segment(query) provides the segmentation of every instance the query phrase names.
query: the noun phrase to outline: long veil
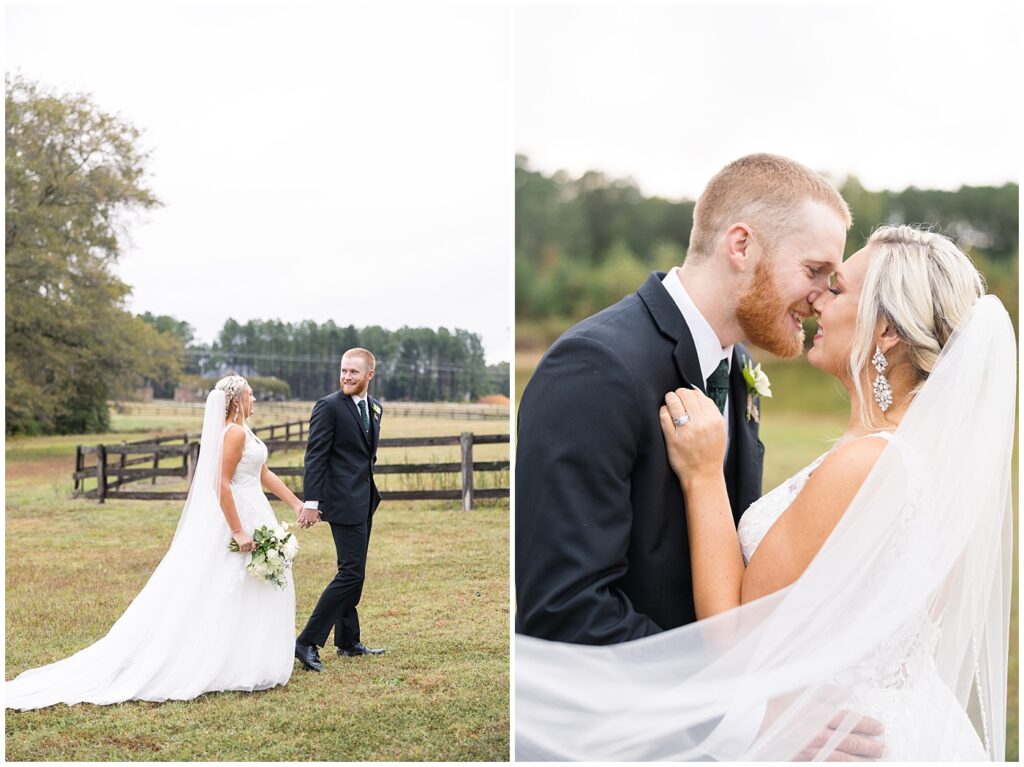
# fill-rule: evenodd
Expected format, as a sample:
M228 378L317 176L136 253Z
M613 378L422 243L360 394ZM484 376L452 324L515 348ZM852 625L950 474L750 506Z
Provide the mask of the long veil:
M190 490L169 549L141 591L103 638L65 660L27 671L5 684L5 707L25 710L60 703L110 703L138 698L148 700L185 697L202 692L220 671L208 659L217 655L209 652L212 643L229 640L222 627L222 602L211 596L211 585L227 579L244 577L244 558L227 553L230 532L222 514L219 500L225 407L225 394L213 389L206 401L199 457ZM188 668L188 680L178 678L182 668Z
M784 590L697 623L623 644L590 648L516 635L516 758L520 760L789 760L807 757L807 747L832 721L836 734L815 746L814 759L827 759L873 699L908 703L926 695L929 711L966 712L991 761L1004 758L1012 531L1010 472L1015 411L1016 357L1012 323L998 299L986 295L973 306L946 345L935 368L837 526L801 578ZM950 718L900 724L919 729L919 759L937 759ZM931 687L916 686L924 678L934 680ZM887 738L897 737L891 718Z

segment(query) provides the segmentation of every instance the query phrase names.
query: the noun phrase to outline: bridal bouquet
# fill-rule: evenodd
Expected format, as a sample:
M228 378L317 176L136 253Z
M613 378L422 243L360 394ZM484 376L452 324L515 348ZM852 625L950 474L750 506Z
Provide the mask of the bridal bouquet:
M264 524L253 532L254 549L245 568L255 577L262 578L281 588L286 585L285 574L290 568L298 550L298 542L294 534L288 532L288 523L280 522L271 528ZM228 546L230 551L239 552L239 546L233 539Z

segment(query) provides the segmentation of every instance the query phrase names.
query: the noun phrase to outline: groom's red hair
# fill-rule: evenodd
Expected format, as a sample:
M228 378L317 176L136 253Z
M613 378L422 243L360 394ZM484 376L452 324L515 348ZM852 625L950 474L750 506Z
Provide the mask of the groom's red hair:
M366 349L357 347L345 351L342 357L342 362L345 357L359 357L365 362L367 370L375 370L375 358L373 354Z
M696 202L687 257L703 258L713 253L716 242L732 225L741 221L750 225L765 240L764 246L770 251L786 232L799 225L800 208L806 200L819 202L834 210L848 229L852 223L849 207L837 190L822 177L800 163L778 155L759 153L741 157L725 167L712 178Z

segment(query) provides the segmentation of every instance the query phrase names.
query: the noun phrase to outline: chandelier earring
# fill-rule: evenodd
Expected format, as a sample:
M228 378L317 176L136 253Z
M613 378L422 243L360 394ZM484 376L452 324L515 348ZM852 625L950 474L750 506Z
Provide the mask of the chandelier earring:
M884 373L888 367L888 363L879 346L876 345L876 350L872 358L872 363L877 372L877 376L872 384L873 395L876 402L883 413L885 413L891 405L893 401L893 395L892 388Z

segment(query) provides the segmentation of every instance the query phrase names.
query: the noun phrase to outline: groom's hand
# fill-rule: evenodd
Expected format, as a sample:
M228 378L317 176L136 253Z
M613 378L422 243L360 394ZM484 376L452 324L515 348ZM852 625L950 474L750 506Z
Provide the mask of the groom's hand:
M303 528L308 528L314 525L319 519L319 515L316 509L304 507L299 510L297 523Z
M861 717L849 734L843 737L835 748L824 760L829 761L878 761L884 755L884 742L877 738L884 732L883 724L869 717ZM844 721L850 712L839 712L829 723L796 758L795 761L813 761L822 747L834 737L838 728L842 727Z

